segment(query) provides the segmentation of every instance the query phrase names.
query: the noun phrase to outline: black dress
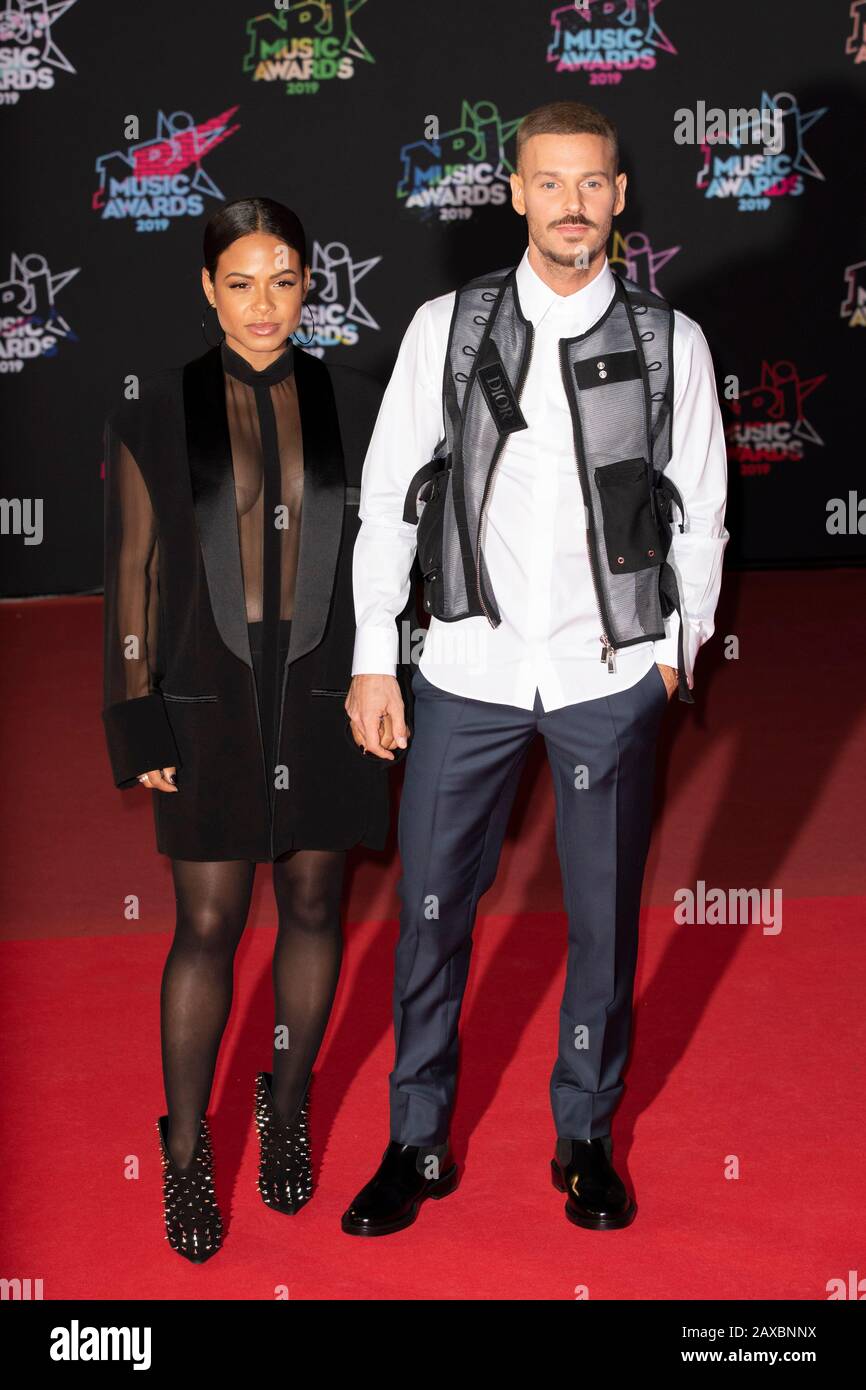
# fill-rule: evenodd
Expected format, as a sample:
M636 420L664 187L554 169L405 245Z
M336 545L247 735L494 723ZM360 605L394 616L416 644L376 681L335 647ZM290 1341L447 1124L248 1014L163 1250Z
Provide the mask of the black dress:
M226 396L238 514L238 525L247 620L262 734L268 765L277 777L278 730L282 679L290 641L303 498L303 450L292 344L268 367L259 372L223 341L220 351L226 378ZM273 777L268 780L270 805L273 809Z
M124 401L106 421L104 727L116 786L136 787L139 772L176 765L178 794L151 791L158 851L177 858L273 860L288 849L345 849L359 843L380 850L388 835L390 762L361 756L350 735L343 703L349 686L354 635L351 556L358 530L361 469L383 391L378 381L355 369L327 364L288 343L280 357L260 373L224 342L196 360L144 380L138 400ZM411 711L410 667L397 672ZM409 620L412 598L397 624Z

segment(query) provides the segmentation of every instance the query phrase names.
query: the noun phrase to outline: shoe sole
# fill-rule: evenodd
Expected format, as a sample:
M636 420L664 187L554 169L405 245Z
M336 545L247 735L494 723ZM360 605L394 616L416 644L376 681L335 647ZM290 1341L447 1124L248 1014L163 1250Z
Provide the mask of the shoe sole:
M459 1172L456 1165L426 1191L419 1196L406 1216L396 1221L374 1227L367 1225L357 1225L347 1221L345 1215L341 1221L341 1228L346 1234L368 1237L373 1237L395 1233L414 1223L424 1201L428 1199L439 1200L451 1194L457 1187L459 1180Z
M182 1251L172 1247L173 1252L179 1255L189 1263L196 1264L203 1264L209 1260L221 1250L222 1244L206 1254L196 1256L194 1255L187 1255Z
M255 1188L259 1193L263 1204L270 1210L275 1211L281 1214L294 1215L298 1214L309 1202L315 1194L311 1192L310 1197L306 1198L301 1202L293 1206L285 1206L279 1205L266 1201L261 1195L260 1188Z
M594 1217L581 1215L573 1211L567 1201L564 1209L567 1219L573 1224L585 1229L600 1230L621 1229L631 1224L637 1214L637 1203L631 1198L626 1211L616 1216L602 1216ZM553 1186L563 1194L567 1190L556 1161L551 1161L551 1173Z

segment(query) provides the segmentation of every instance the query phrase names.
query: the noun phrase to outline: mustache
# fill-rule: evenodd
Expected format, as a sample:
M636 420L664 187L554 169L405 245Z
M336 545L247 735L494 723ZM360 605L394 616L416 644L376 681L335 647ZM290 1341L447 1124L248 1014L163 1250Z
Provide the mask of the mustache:
M551 225L555 227L560 226L567 226L571 225L591 227L595 225L583 219L571 218L567 218Z

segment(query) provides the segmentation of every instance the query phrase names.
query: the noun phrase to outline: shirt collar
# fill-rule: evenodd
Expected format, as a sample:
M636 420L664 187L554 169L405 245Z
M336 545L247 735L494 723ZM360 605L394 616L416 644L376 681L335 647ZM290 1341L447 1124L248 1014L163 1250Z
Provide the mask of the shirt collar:
M585 331L600 317L608 306L615 290L614 276L606 256L602 270L587 285L567 296L559 295L544 282L530 264L528 247L516 269L516 283L519 302L524 315L536 328L541 321L552 316L563 326L563 336L576 335Z
M220 345L223 367L230 375L249 385L273 385L290 375L294 371L293 346L291 339L287 340L284 351L267 367L258 371L243 357L230 347L224 338Z

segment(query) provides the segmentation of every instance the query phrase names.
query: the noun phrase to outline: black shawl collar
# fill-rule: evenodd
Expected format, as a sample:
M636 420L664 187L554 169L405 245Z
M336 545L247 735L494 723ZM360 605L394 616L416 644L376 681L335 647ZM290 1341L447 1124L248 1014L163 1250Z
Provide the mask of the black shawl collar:
M229 432L220 346L215 347L183 368L183 400L193 500L213 614L222 641L237 656L252 668L246 615ZM302 434L304 473L301 527L294 611L287 665L311 651L322 639L330 605L344 519L345 471L334 393L328 369L322 361L302 351L293 350Z

